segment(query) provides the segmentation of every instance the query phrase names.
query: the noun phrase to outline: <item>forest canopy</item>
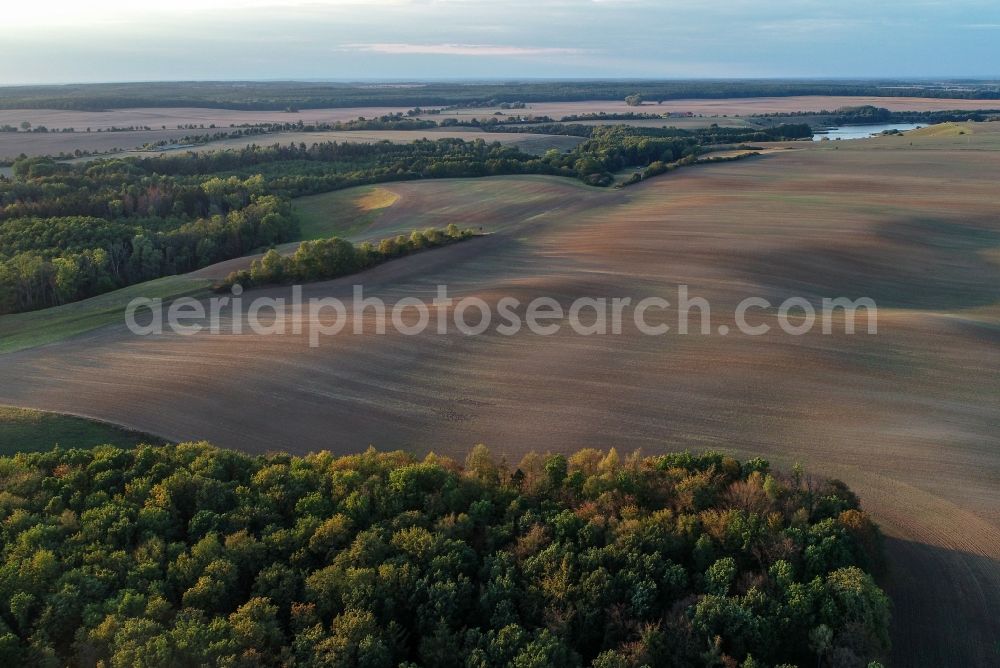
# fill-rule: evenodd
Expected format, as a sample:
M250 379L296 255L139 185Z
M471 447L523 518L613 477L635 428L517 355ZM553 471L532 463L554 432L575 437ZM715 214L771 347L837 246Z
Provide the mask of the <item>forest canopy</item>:
M59 450L0 458L0 658L8 665L221 666L532 667L863 665L887 649L888 600L870 575L880 562L880 534L843 483L774 470L761 458L741 462L718 453L649 456L583 450L569 456L530 454L511 467L477 445L462 464L431 454L421 460L403 452L248 456L202 443L128 449Z

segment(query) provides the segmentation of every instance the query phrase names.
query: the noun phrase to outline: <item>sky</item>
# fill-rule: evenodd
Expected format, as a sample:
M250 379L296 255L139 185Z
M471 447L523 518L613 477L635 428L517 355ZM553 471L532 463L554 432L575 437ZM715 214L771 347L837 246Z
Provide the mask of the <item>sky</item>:
M779 4L750 0L412 0L165 0L156 3L133 0L33 0L7 3L0 10L0 84L173 80L268 79L393 80L531 78L937 77L1000 77L1000 4L994 0L785 0Z

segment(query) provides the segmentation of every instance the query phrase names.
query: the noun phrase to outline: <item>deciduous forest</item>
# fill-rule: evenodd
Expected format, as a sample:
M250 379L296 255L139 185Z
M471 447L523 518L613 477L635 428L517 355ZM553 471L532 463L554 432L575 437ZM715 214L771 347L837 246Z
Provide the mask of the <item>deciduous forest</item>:
M0 656L7 665L220 666L436 666L597 667L717 665L852 665L872 659L887 648L888 600L870 576L880 563L880 534L843 483L773 469L760 458L742 462L720 454L643 456L583 450L569 456L529 454L516 467L497 460L481 445L471 450L463 465L431 454L421 460L403 452L249 456L200 444L48 451L0 459Z

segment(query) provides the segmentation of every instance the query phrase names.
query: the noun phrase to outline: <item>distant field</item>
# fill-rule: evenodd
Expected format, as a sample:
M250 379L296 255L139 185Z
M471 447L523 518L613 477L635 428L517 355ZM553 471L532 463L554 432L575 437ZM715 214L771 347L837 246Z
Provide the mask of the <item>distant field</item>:
M19 125L24 120L51 128L75 127L78 133L0 133L0 159L11 159L22 153L29 155L55 155L76 151L128 151L159 140L174 140L203 130L178 130L177 125L216 126L216 131L224 131L232 124L274 122L332 122L352 120L362 116L369 118L407 110L399 107L360 107L350 108L305 110L293 113L274 111L245 111L193 108L144 108L92 112L34 109L0 110L0 124ZM643 113L647 114L692 113L696 116L626 121L577 121L586 124L622 123L652 127L672 126L684 129L705 127L714 123L724 127L743 127L754 124L753 119L739 117L755 114L831 110L841 107L871 104L895 110L929 111L934 110L1000 108L1000 100L977 100L891 97L838 97L801 96L797 97L673 100L630 107L622 101L596 101L531 103L525 109L475 108L449 110L441 114L422 116L438 121L451 117L461 120L500 118L531 115L548 116L558 121L564 116L597 113ZM471 128L450 129L442 128L415 132L359 131L328 133L287 133L219 141L201 146L196 150L210 150L281 141L409 141L423 136L473 138L516 144L526 151L540 153L553 147L563 150L579 142L578 138L498 133L483 133ZM152 130L105 133L84 131L90 129L149 125Z
M117 109L102 111L75 111L44 109L0 109L0 125L7 124L19 127L22 121L28 121L34 126L44 125L50 129L72 127L78 130L118 127L147 126L157 130L165 125L167 129L176 129L178 125L204 125L206 129L214 123L218 129L228 128L229 124L260 123L294 123L300 120L306 123L347 121L363 116L367 118L407 111L410 107L352 107L331 109L309 109L296 112L272 111L245 111L204 108L145 108Z
M107 132L41 133L0 133L0 160L11 161L23 153L28 156L70 154L77 150L88 152L106 152L131 149L162 140L172 141L200 131L173 129L169 130Z
M697 129L716 125L722 127L754 127L753 123L748 119L733 117L697 117L675 117L654 119L613 120L615 119L570 121L574 124L593 126L600 125L623 124L638 127L672 127L682 129ZM645 111L641 113L649 113Z
M500 298L550 296L565 304L579 297L658 296L674 301L679 283L711 302L713 324L731 324L735 305L746 297L872 297L879 305L878 335L810 334L643 336L629 328L619 336L533 335L377 335L372 312L360 317L365 334L345 333L310 349L304 336L240 334L137 338L115 324L60 343L0 356L0 402L53 410L78 411L180 440L199 438L255 452L273 450L354 452L367 445L456 454L481 441L511 462L530 449L572 451L586 446L648 452L713 448L766 457L844 479L886 530L892 569L887 585L895 600L892 666L995 665L1000 634L1000 435L1000 246L996 178L1000 170L1000 124L981 124L965 135L957 128L827 145L800 143L753 160L690 168L619 191L588 188L565 178L513 177L392 183L309 200L310 233L342 228L354 238L431 225L483 225L487 237L388 263L359 276L305 286L304 296L351 299L355 282L390 304L404 297L434 298L437 285L447 285L452 297L477 296L494 308ZM275 286L251 294L288 299L291 290ZM758 313L759 320L776 326L774 309Z
M507 113L547 115L557 120L563 116L590 113L665 113L672 112L711 116L747 116L752 114L831 110L848 106L873 105L896 111L914 111L1000 109L1000 100L982 100L892 97L791 96L787 97L769 97L669 100L662 103L648 102L638 107L630 107L623 101L548 102L528 104L526 109ZM480 109L467 109L447 113L462 116L489 116L496 110Z
M912 96L971 98L986 97L988 92L998 93L996 82L951 82L948 90L938 82L882 82L843 79L836 81L749 80L739 81L703 80L535 81L453 82L426 83L408 82L371 85L355 83L278 81L260 82L145 82L48 86L0 86L0 108L39 108L100 110L112 108L177 107L283 110L290 107L306 109L343 108L431 107L435 105L463 104L495 99L502 101L622 100L630 94L639 93L649 100L803 95L870 96L894 95L908 90Z
M239 148L253 144L264 145L296 143L349 142L357 143L387 141L403 143L423 139L459 138L467 141L480 140L515 145L527 152L542 153L551 148L567 150L582 142L582 138L557 135L545 135L525 133L488 133L473 129L445 129L414 131L338 131L316 132L283 132L214 141L179 150L201 152ZM120 155L149 156L170 153L178 149L160 151L127 152ZM77 159L85 162L94 158L90 157Z
M577 137L523 133L486 133L473 128L465 129L450 129L445 128L414 131L354 131L332 132L285 132L222 140L201 144L191 148L153 151L144 150L140 151L133 150L146 144L164 140L173 141L192 134L199 134L201 130L183 130L85 133L0 133L0 160L12 160L22 153L26 155L57 155L76 151L103 152L119 151L117 157L162 155L177 150L207 151L238 148L254 144L335 142L374 142L379 141L408 142L423 138L432 139L454 137L469 141L478 139L515 145L527 152L542 153L551 148L562 150L570 149L583 140ZM70 161L90 161L109 156L100 154L72 159ZM9 168L1 168L0 173L9 173Z
M566 115L604 112L609 113L691 113L711 116L831 110L841 107L870 104L894 110L911 110L915 111L1000 108L1000 100L887 97L790 96L774 97L669 100L659 104L648 102L639 107L630 107L623 101L540 102L527 104L525 109L504 110L497 107L486 107L449 110L439 115L426 115L437 120L445 118L494 117L498 110L502 115L548 115L557 120ZM367 118L407 111L409 107L351 107L330 109L309 109L296 112L268 111L246 111L198 108L139 108L89 112L41 109L0 109L0 124L19 126L23 121L52 128L74 127L78 130L117 127L146 126L155 129L175 129L182 124L204 125L206 129L214 123L221 130L233 124L273 122L294 123L300 120L306 123L348 121L362 116Z
M114 445L120 447L132 447L140 443L161 443L162 439L108 424L78 417L5 406L0 406L0 456L9 456L17 453L47 450L57 445L63 448L89 448L98 445Z

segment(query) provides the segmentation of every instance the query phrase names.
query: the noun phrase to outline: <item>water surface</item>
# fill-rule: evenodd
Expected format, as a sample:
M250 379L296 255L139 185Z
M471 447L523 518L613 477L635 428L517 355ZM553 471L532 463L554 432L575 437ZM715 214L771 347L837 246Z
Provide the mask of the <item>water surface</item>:
M888 124L847 125L829 128L816 132L813 136L813 141L820 141L827 137L831 140L844 140L866 138L876 136L884 132L892 130L905 131L916 129L926 125L907 123L892 123Z

